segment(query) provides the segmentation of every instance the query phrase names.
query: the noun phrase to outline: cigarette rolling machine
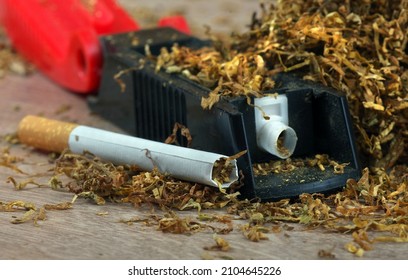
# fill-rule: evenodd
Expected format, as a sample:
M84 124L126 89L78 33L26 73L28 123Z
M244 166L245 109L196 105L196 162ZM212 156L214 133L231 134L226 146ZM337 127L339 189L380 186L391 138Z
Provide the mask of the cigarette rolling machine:
M254 99L251 103L256 106L249 106L245 97L224 98L209 110L201 109L201 99L209 94L211 90L178 74L169 74L164 71L156 72L154 62L147 58L144 46L149 45L152 54L157 55L162 47L170 48L174 43L192 48L199 48L212 43L186 35L190 30L184 18L179 16L162 18L158 23L159 28L141 31L138 24L113 0L84 1L80 0L57 0L51 1L29 0L0 0L0 22L4 27L15 48L38 67L43 73L62 86L76 93L87 94L99 90L97 95L89 97L89 104L92 110L123 128L134 136L162 142L171 134L176 122L188 127L193 139L191 148L230 156L246 151L237 161L244 185L240 190L243 197L271 200L297 196L302 193L333 191L343 186L348 178L358 178L360 170L346 98L341 93L314 83L310 83L287 74L275 76L276 88L268 93L279 95ZM254 164L276 159L313 157L317 154L325 154L338 163L348 163L343 174L335 174L328 168L324 171L311 167L296 168L293 172L255 176L253 170ZM178 136L178 142L183 146L187 145L186 139Z
M162 142L172 133L175 123L180 123L188 128L192 137L191 148L221 154L234 155L247 150L237 161L244 185L240 190L243 198L259 198L264 201L296 197L301 193L331 192L343 187L349 178L359 178L360 170L351 121L345 96L337 91L319 84L309 82L285 73L275 76L276 88L268 92L276 95L252 100L256 106L249 106L245 97L224 98L214 105L211 110L201 108L201 98L207 96L211 90L178 74L170 74L163 71L155 72L155 63L146 57L145 47L148 43L152 55L157 55L162 47L170 48L174 43L192 48L199 48L210 43L166 27L101 37L101 42L104 58L101 82L98 95L89 97L89 104L92 110L121 127L134 136ZM343 174L334 174L332 167L322 171L315 167L302 166L290 172L255 176L253 169L254 164L276 159L313 157L317 154L326 154L337 163L348 163ZM179 135L178 144L187 146L187 140Z

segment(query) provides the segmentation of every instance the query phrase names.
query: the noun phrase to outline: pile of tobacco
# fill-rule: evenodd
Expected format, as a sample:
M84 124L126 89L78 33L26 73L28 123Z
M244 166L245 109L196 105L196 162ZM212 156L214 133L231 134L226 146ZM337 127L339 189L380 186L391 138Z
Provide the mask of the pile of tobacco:
M193 50L175 45L169 50L163 48L157 59L157 70L179 73L212 89L209 96L202 99L202 108L209 108L221 98L239 95L259 97L264 90L274 89L273 75L282 72L290 72L303 78L334 88L346 95L353 120L359 150L365 166L362 177L358 182L350 179L342 192L328 197L317 194L300 196L298 204L285 201L275 203L250 204L240 208L244 202L237 202L230 207L248 213L248 218L255 213L261 213L264 221L279 220L294 221L311 225L319 225L331 230L352 233L355 243L346 245L348 250L358 255L371 248L372 243L379 241L408 242L408 194L407 190L408 180L407 152L408 140L408 57L407 53L408 31L408 0L396 1L370 0L359 1L339 0L283 0L271 5L262 4L260 17L254 14L248 33L232 35L229 44L218 42L213 47ZM255 165L255 174L265 172L265 167L272 172L286 172L295 169L298 162L289 161ZM388 232L392 234L369 238L367 231Z
M398 163L404 163L408 158L405 148L408 143L407 116L408 100L407 96L408 86L408 57L407 53L408 1L354 1L293 0L289 1L279 1L276 7L271 4L268 8L263 4L260 19L254 15L249 31L243 34L233 35L229 45L218 42L214 47L193 50L175 45L170 51L163 48L157 60L157 70L164 68L167 72L177 72L212 89L208 97L202 99L202 108L209 108L222 97L239 95L252 96L261 96L263 91L273 89L274 85L272 78L278 72L293 72L307 79L321 83L345 93L349 102L361 152L367 156L371 168L389 168Z
M102 205L107 200L130 203L136 207L147 205L157 205L165 211L171 210L198 209L201 218L204 209L224 209L230 215L248 221L248 225L242 228L244 236L253 241L267 239L266 233L276 231L276 225L292 222L352 235L353 242L346 244L346 249L359 256L372 248L375 242L408 242L408 168L406 163L408 156L405 148L408 144L408 57L406 53L408 35L408 0L395 1L373 0L354 1L346 0L283 0L274 5L261 5L261 15L254 14L249 30L245 33L232 35L228 43L215 42L214 46L196 50L174 45L170 50L163 49L157 59L157 70L179 73L212 89L210 95L202 100L202 108L209 108L221 98L235 95L260 96L262 91L274 88L273 75L282 72L293 72L302 77L334 88L346 94L354 123L360 151L367 159L362 176L358 181L350 179L342 191L329 196L320 194L302 194L295 202L288 199L274 202L259 202L239 199L239 186L233 187L224 193L216 188L177 180L155 170L151 172L141 171L135 166L119 166L104 162L90 154L79 155L64 153L56 160L55 175L49 182L52 188L67 188L77 196L89 198ZM160 229L167 232L183 233L196 230L198 224L176 217L173 211L172 215L159 223ZM288 172L301 163L290 159L266 165L257 165L255 172ZM321 169L329 167L334 168L334 172L341 172L343 165L331 161L322 154L307 162ZM61 173L70 178L68 183L61 183ZM224 249L228 247L219 239L216 245ZM21 187L16 181L10 181L17 187ZM0 211L8 205L0 204Z

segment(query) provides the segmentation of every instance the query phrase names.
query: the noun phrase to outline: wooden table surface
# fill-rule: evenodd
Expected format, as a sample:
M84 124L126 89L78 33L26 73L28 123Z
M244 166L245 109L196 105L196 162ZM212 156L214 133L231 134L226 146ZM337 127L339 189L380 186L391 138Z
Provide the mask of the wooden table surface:
M164 233L157 229L156 225L148 226L142 223L126 224L119 221L136 217L142 219L150 216L153 212L150 208L136 209L130 205L108 202L102 206L98 206L88 200L78 199L72 209L61 211L48 211L46 220L35 225L31 222L20 224L12 224L11 220L22 215L22 212L0 212L0 259L209 259L319 259L319 251L324 250L331 253L336 259L404 259L408 257L408 244L377 243L373 245L373 250L366 252L362 258L356 257L345 249L345 244L353 240L350 234L330 233L321 229L311 230L296 224L289 224L280 232L266 234L269 239L258 242L249 242L238 228L246 221L234 220L232 233L222 236L232 247L227 252L210 251L203 249L215 245L212 230L205 230L191 235ZM27 77L8 75L0 81L0 136L14 133L21 118L28 114L39 114L52 118L73 121L83 124L118 132L122 131L105 120L91 114L84 97L72 93L58 86L40 73L37 72ZM230 30L244 28L254 10L258 9L258 1L206 1L202 0L188 1L122 1L121 3L135 15L140 15L139 23L143 26L151 25L154 20L170 11L182 11L191 24L195 33L203 35L203 24L216 26L215 31L221 33ZM28 186L23 190L16 190L8 180L10 176L20 182L32 178L35 182L46 184L50 178L53 164L49 162L48 154L19 144L11 145L2 138L0 145L1 150L10 147L10 155L24 158L15 165L29 175L20 174L12 169L0 165L0 202L5 203L17 200L32 202L39 207L45 204L52 204L72 200L72 193L56 191L46 187ZM179 216L188 216L195 220L199 214L196 210L177 212ZM221 211L204 211L208 213L226 214ZM157 208L154 213L158 215L165 215Z

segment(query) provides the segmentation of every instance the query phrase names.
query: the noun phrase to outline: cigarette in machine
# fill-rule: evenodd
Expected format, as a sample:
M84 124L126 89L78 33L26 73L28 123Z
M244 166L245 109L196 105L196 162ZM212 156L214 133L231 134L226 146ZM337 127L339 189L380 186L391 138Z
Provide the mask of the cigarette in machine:
M80 154L87 151L105 160L118 164L129 164L136 165L144 170L149 171L157 167L160 172L168 174L179 179L200 183L211 186L226 188L238 180L238 171L236 159L231 159L227 156L163 143L130 136L90 127L29 115L22 119L18 128L18 136L21 143L46 151L61 152L67 149L74 153ZM219 168L220 164L224 168L223 173L228 172L226 180L219 180L214 170Z

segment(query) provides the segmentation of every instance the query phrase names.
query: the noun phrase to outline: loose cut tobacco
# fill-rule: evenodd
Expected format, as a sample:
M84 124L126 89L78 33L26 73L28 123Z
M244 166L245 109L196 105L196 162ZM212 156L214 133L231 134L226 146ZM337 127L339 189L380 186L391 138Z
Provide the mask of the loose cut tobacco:
M10 222L14 224L20 224L32 221L36 226L38 221L46 220L47 216L47 210L66 210L71 208L72 204L69 202L64 202L56 204L46 204L39 208L37 208L35 204L19 200L17 201L13 201L6 203L0 201L0 212L19 212L26 211L19 217L14 217Z
M220 234L227 234L234 229L231 217L238 217L249 222L240 228L246 238L256 242L268 239L268 234L281 231L282 223L299 223L311 228L320 228L335 232L350 233L354 242L347 244L345 249L361 257L364 252L373 248L376 242L408 242L408 225L406 217L408 210L408 168L402 165L395 166L389 173L380 170L378 174L370 173L368 168L364 169L363 175L359 180L349 179L343 191L327 196L320 194L302 194L295 202L289 199L273 202L256 202L238 199L239 192L232 189L227 192L222 192L217 188L177 180L154 170L150 172L141 171L136 166L116 166L96 158L89 154L77 155L66 152L56 162L56 175L52 181L59 187L62 183L56 184L56 176L63 174L74 180L66 183L67 188L79 197L91 198L99 205L101 201L110 200L125 203L130 203L136 207L147 205L157 205L167 213L164 217L141 219L144 223L157 225L159 230L166 232L188 234L208 229ZM196 209L199 213L198 217L179 217L174 210ZM201 212L205 209L224 209L229 215L211 215ZM219 229L209 225L213 222L227 223L228 227ZM72 207L70 203L54 204L53 209Z
M235 199L238 194L227 194L220 196L217 188L207 186L188 182L181 181L159 172L156 169L150 172L142 171L136 166L116 166L111 163L105 162L87 153L83 155L73 154L67 151L56 162L56 166L55 170L56 174L64 174L73 180L66 184L67 188L78 196L92 199L98 204L103 204L106 199L130 203L137 207L143 204L153 204L158 205L164 209L173 208L181 210L195 208L199 209L220 208L224 207ZM62 185L58 179L54 178L53 184L58 186Z
M188 78L200 83L209 88L213 89L207 98L203 98L201 103L202 107L210 109L223 96L235 96L244 95L261 97L260 91L270 89L274 87L274 82L270 77L272 72L266 70L265 63L261 55L250 55L239 54L231 50L230 53L223 53L212 48L204 48L197 50L192 50L186 47L174 45L169 53L166 48L162 48L161 53L157 58L156 69L158 71L163 68L169 73L181 73Z
M321 171L325 171L329 167L333 168L333 173L338 174L344 174L344 169L349 163L339 163L329 158L327 154L316 154L313 158L299 159L301 158L295 159L289 158L285 160L273 160L269 162L263 163L257 163L253 165L253 170L255 175L267 175L273 173L277 174L280 173L286 173L294 171L295 169L307 166L319 168Z
M406 53L408 20L407 0L391 1L368 0L361 3L357 1L334 0L330 1L314 0L303 1L292 0L290 1L277 1L277 6L261 5L261 17L254 16L248 32L232 36L230 46L215 44L216 47L193 50L175 45L170 51L163 49L157 60L157 70L164 68L167 72L177 72L212 89L208 97L202 99L202 108L210 108L224 96L235 96L239 95L259 97L264 91L274 87L273 75L279 72L294 72L306 79L321 83L346 93L357 134L359 148L367 157L371 168L389 168L398 163L406 162L408 99L407 95L408 77L408 57Z
M3 31L0 26L0 78L2 78L9 73L14 73L20 75L27 75L33 71L33 66L27 62L18 55L13 49L9 41L5 35Z

